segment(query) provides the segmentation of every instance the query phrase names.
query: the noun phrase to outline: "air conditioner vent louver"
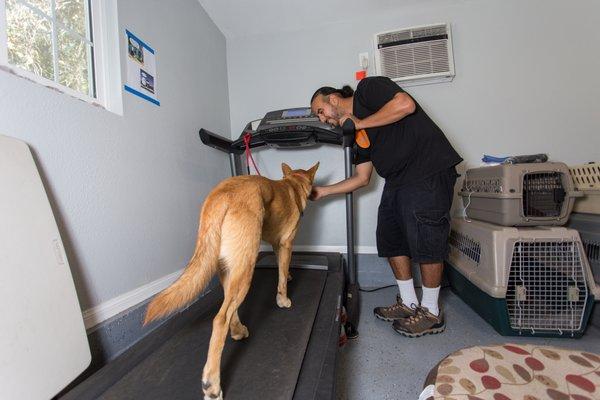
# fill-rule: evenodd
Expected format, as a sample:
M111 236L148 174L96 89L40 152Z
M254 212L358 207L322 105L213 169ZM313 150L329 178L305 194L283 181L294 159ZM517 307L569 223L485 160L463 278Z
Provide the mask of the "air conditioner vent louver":
M385 32L375 35L376 51L376 64L377 74L386 76L397 82L401 82L405 86L451 80L454 75L450 29L448 24L436 25Z
M403 32L394 32L387 34L383 34L378 37L378 43L379 45L383 45L400 41L408 40L412 39L412 36L411 31L405 31Z
M447 29L446 25L442 25L438 26L434 26L417 29L413 29L412 32L413 38L428 37L432 36L445 35L447 34Z

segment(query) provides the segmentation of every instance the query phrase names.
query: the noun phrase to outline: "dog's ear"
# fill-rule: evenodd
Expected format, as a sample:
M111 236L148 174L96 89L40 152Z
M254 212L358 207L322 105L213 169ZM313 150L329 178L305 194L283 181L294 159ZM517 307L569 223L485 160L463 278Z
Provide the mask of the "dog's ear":
M292 170L286 163L282 163L281 165L283 174L284 174L284 177L290 174L291 174Z
M317 170L320 164L320 162L317 162L315 165L310 168L307 172L309 173L311 181L313 181Z

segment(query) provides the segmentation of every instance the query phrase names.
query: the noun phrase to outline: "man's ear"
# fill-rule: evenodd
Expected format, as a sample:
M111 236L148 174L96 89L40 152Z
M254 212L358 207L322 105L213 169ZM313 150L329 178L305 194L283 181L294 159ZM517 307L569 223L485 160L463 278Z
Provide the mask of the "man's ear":
M281 165L283 174L284 174L284 177L290 174L291 174L292 170L286 163L282 163Z
M336 107L339 105L339 101L340 97L335 94L330 94L332 95L326 96L326 98L327 102L333 106Z
M309 173L311 181L313 181L317 170L320 164L320 162L317 162L315 165L310 168L307 172Z

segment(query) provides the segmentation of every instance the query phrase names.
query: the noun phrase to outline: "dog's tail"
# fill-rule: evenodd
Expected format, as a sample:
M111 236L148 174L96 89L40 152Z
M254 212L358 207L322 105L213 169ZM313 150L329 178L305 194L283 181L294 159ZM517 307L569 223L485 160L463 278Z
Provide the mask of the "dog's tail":
M228 208L226 202L218 198L208 197L202 209L196 247L193 255L182 275L170 286L157 295L150 303L147 308L144 325L155 320L168 315L177 310L182 308L191 302L207 285L217 270L221 239L221 226Z

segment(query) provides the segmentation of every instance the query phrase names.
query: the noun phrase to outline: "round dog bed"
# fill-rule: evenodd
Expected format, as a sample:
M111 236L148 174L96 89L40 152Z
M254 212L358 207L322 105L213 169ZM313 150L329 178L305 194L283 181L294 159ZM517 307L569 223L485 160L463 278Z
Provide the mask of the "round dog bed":
M451 354L439 362L430 372L426 380L420 399L475 400L482 399L505 400L540 400L544 399L561 400L583 400L600 399L600 355L592 353L545 346L507 344L490 346L478 346L462 349Z

